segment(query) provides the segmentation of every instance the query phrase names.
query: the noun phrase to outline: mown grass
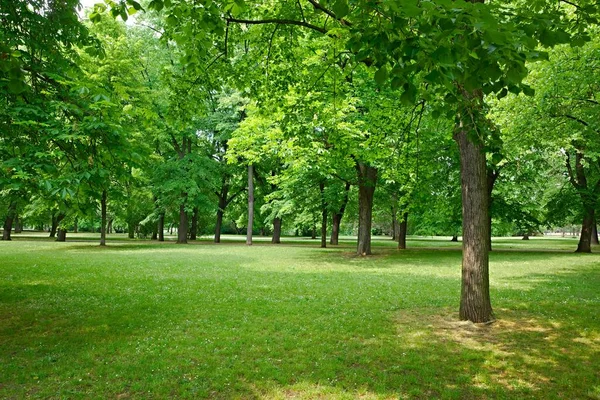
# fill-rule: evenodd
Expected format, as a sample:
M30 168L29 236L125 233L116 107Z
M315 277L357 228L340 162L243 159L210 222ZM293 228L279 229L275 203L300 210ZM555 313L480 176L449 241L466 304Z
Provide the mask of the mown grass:
M377 240L376 255L367 259L353 256L353 244L348 237L339 248L318 249L314 241L300 239L277 246L259 242L251 248L233 243L213 245L200 241L198 245L152 244L144 241L114 242L104 249L93 243L62 243L18 240L0 245L0 398L133 398L300 399L485 398L600 399L600 256L573 254L573 239L498 240L491 256L491 291L498 322L481 326L456 321L460 289L460 245L427 238L410 240L413 250L397 251L390 240Z

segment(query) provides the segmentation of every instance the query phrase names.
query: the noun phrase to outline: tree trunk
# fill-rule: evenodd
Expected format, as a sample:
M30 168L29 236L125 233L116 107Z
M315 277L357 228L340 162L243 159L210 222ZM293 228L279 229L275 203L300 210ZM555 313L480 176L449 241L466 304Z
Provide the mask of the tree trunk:
M246 242L247 245L252 245L252 233L253 229L254 209L254 187L253 176L254 174L253 165L249 164L248 167L248 218Z
M188 221L188 219L185 208L185 204L182 202L180 205L179 216L178 235L177 244L187 244ZM186 198L186 195L182 196Z
M198 221L199 215L199 211L198 207L194 207L193 210L192 220L191 225L190 240L195 240L197 239Z
M281 242L281 235L282 219L279 217L277 217L273 219L273 228L272 243L275 244L280 244Z
M106 189L102 191L101 204L101 231L100 246L106 246L106 239L107 217L107 191Z
M15 234L19 234L22 233L23 227L21 221L21 220L17 214L15 214L14 223L14 232Z
M458 242L458 237L457 235L453 235L451 239L451 242Z
M529 233L528 235L527 233L523 235L522 240L530 240Z
M110 218L106 217L108 218L106 231L107 231L108 234L112 234L113 232L113 218ZM132 237L133 239L133 236Z
M596 245L600 244L598 236L597 226L597 222L595 217L592 227L592 234L591 241L592 245Z
M582 223L580 238L576 252L581 253L591 253L591 243L593 227L595 218L594 217L595 212L594 207L586 206L584 212L584 217Z
M135 223L134 223L130 221L128 223L128 238L130 239L134 239L135 237ZM110 233L110 229L109 227L109 231Z
M377 169L362 162L356 162L356 168L358 173L359 191L359 222L358 233L357 254L363 256L372 254L371 249L371 235L372 215L373 199L376 186L377 176Z
M345 191L341 206L337 212L332 215L332 231L330 239L330 245L338 245L339 241L340 225L345 212L349 197L349 192L351 187L350 183L346 183L345 187Z
M492 231L492 211L493 199L492 195L494 186L499 176L500 172L499 168L486 168L487 183L488 205L488 230L489 234L488 241L488 250L492 252L492 237L491 239Z
M319 185L320 194L321 198L321 210L322 214L321 229L321 243L320 248L327 248L327 218L328 214L327 209L327 204L325 200L324 189L325 189L325 185L322 181Z
M3 233L2 240L5 240L10 241L11 239L11 234L13 222L16 214L16 202L11 202L9 206L7 215L4 222L3 229Z
M158 237L158 241L160 242L164 242L164 228L165 212L161 212L159 215L158 226L157 225Z
M467 320L479 323L494 320L489 291L489 239L490 235L488 215L489 211L486 160L483 143L474 143L469 137L466 129L460 124L455 131L454 138L458 145L460 154L463 225L463 251L461 297L459 316L461 320Z
M61 242L65 242L66 240L67 229L59 228L57 232L57 237L56 241Z
M78 219L79 218L75 217L74 222L73 233L78 233Z
M398 249L406 249L407 224L408 213L404 212L402 216L403 220L401 221L399 225L398 236Z

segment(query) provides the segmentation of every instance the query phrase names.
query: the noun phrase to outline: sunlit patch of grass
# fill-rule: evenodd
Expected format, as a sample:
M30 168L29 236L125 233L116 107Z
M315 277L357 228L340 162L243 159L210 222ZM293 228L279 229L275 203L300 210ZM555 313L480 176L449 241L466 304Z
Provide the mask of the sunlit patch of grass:
M600 383L598 363L600 356L600 265L598 256L557 252L549 248L536 251L538 242L526 252L498 249L491 254L491 292L498 322L488 326L456 321L460 288L461 252L435 245L437 240L413 239L424 246L399 252L387 238L375 241L375 257L355 257L350 239L338 248L319 249L317 241L275 246L264 243L251 247L235 244L182 246L136 241L111 242L106 249L94 243L63 243L18 240L0 244L0 398L185 398L248 399L537 398L541 399L598 398Z

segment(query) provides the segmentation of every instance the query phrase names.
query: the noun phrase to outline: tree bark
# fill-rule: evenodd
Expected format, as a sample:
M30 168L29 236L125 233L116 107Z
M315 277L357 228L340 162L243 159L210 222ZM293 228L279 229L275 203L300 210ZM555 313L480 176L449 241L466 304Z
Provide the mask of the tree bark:
M340 225L346 209L349 197L349 192L351 187L350 183L346 183L344 195L341 206L337 212L333 213L332 218L332 231L330 239L330 245L338 245L339 241Z
M22 233L23 228L21 220L18 215L19 214L15 214L14 223L14 232L15 234L19 234Z
M134 239L135 237L135 225L133 222L129 221L128 222L128 238L130 239ZM110 233L110 228L109 231Z
M113 220L112 216L111 218L106 217L108 218L107 222L107 226L106 230L108 234L112 234L113 232Z
M65 214L60 212L57 214L53 213L52 218L52 222L51 229L49 235L50 238L55 238L56 236L57 230L60 224L65 217Z
M177 244L187 244L188 223L188 219L186 211L184 201L180 205L179 216L178 235ZM186 197L187 195L182 196Z
M158 241L160 242L164 242L164 227L165 213L164 211L159 214L159 218L157 226L158 236Z
M194 207L193 210L192 220L191 224L190 233L190 240L195 240L197 239L198 221L199 215L199 211L198 207Z
M398 236L398 249L406 249L407 226L407 224L408 212L404 212L402 216L402 220L399 225Z
M591 241L592 245L596 245L600 244L598 236L597 226L597 222L595 217L592 227L592 234Z
M254 214L254 181L253 177L254 173L253 165L251 163L248 167L248 218L246 242L247 245L252 245L252 237Z
M13 222L16 214L16 202L11 202L9 206L7 215L4 222L3 229L3 233L2 240L6 240L8 241L12 240L11 238L11 234Z
M466 130L460 124L455 131L454 138L458 145L460 154L463 225L463 249L461 299L459 313L460 319L479 323L494 320L489 291L489 237L490 237L488 216L489 210L486 160L483 143L475 143L469 138Z
M102 191L101 204L101 231L100 246L106 246L106 239L107 217L107 191L106 189Z
M457 235L453 235L451 239L451 242L458 242L458 237Z
M277 217L273 219L273 230L272 241L270 241L274 244L280 244L281 242L281 235L282 219L279 217Z
M588 205L585 206L584 215L580 236L580 238L576 252L581 253L591 253L591 248L592 232L595 218L594 217L595 211L593 207Z
M377 169L362 162L357 162L356 167L358 175L359 191L359 222L358 233L357 254L362 256L371 255L371 235L373 199L376 186L377 176Z
M65 242L66 240L67 229L59 228L57 232L57 237L56 241L61 242Z

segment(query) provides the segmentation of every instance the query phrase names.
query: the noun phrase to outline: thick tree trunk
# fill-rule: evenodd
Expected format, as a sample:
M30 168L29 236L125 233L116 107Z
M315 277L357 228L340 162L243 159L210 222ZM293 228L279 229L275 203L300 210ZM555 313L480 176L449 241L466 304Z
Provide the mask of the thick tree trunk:
M522 240L530 240L529 234L525 234L524 236L523 234Z
M107 217L107 190L103 190L101 200L101 230L100 246L106 246L106 239Z
M66 240L67 229L59 228L57 232L57 237L56 241L61 242L65 242Z
M592 227L592 234L591 241L592 245L596 245L600 244L598 235L597 226L597 222L595 217Z
M591 244L592 232L595 218L594 217L595 212L594 207L586 206L584 212L584 217L582 223L580 238L576 252L583 253L591 253Z
M371 249L371 235L372 215L373 199L376 186L377 176L377 169L362 162L357 162L356 167L358 173L359 191L359 220L358 235L357 254L363 256L372 254Z
M9 206L7 215L4 222L3 229L3 233L2 240L5 240L10 241L11 239L11 234L13 222L16 214L16 202L11 202Z
M53 214L52 219L52 224L49 236L51 238L55 238L56 236L57 231L60 224L65 217L65 213L60 213L56 214Z
M179 216L178 235L177 244L187 244L188 223L188 219L184 203L181 203L180 205Z
M282 219L279 217L277 217L273 219L273 230L272 241L270 241L274 244L280 244L281 242L281 235Z
M158 236L158 241L163 242L164 240L164 228L165 212L161 212L159 215L159 218L157 226Z
M401 221L399 225L398 236L398 249L406 249L407 226L408 213L404 212L402 216L403 220Z
M458 126L454 136L460 150L463 223L463 251L460 319L479 323L494 320L489 291L489 224L488 215L489 209L486 161L483 143L475 143L468 137L468 133L462 126Z
M249 164L248 167L248 218L246 242L247 245L252 245L252 237L254 214L254 181L253 176L254 174L253 165Z
M191 224L190 233L190 240L195 240L197 239L198 221L199 215L199 211L198 207L194 207L193 210L192 220Z
M221 234L223 218L224 214L223 210L220 207L217 211L217 217L216 221L214 239L214 243L220 243L221 239Z

